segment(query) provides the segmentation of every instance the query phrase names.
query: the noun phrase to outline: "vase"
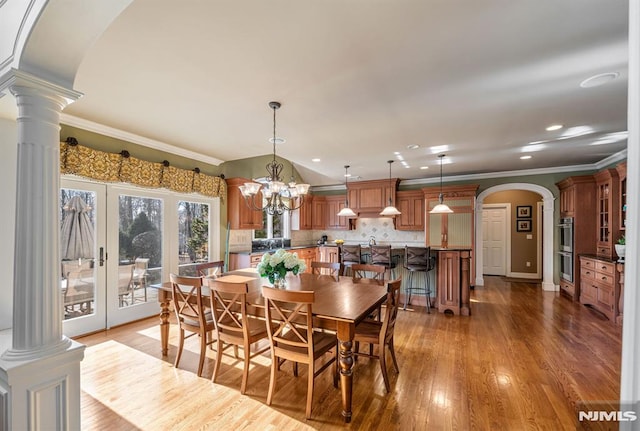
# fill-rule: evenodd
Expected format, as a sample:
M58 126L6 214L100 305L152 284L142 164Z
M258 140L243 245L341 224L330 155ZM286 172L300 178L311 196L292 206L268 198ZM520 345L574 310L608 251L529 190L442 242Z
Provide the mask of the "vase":
M275 288L282 289L286 289L287 284L286 283L286 275L282 277L280 277L280 275L276 273L275 275L274 273L273 287Z
M625 244L614 244L616 253L618 256L618 262L623 263L624 263L625 260L626 246Z

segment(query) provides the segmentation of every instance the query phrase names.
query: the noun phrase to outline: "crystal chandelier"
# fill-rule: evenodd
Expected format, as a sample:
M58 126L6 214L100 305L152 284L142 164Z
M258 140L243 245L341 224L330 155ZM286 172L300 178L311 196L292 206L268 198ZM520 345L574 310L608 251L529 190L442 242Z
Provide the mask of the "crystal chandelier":
M266 165L268 174L267 181L262 193L264 200L262 200L259 194L262 184L255 182L249 182L239 187L247 205L252 209L258 211L264 211L271 215L281 215L287 211L292 211L298 209L303 205L304 197L309 192L310 184L297 184L293 176L288 184L283 183L280 175L283 169L283 164L276 161L276 143L280 139L276 137L276 110L281 107L281 103L273 101L268 104L273 110L273 136L272 140L273 146L273 160ZM295 200L298 199L297 206Z
M439 202L429 213L435 214L439 214L454 213L444 202L442 188L442 169L444 154L438 156L440 160L440 185Z

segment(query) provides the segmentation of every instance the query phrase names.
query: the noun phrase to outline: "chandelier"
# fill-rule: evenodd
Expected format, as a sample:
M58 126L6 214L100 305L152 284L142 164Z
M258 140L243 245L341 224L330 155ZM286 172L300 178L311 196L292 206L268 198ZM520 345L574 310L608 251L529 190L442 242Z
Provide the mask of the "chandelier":
M273 143L273 160L266 165L266 169L268 173L266 184L261 194L259 194L262 184L255 182L249 182L239 186L239 188L245 201L249 208L256 211L264 211L271 215L281 215L287 211L292 211L298 209L303 205L304 197L309 192L310 184L296 184L293 174L288 185L283 182L280 175L283 169L283 164L276 161L276 142L283 141L276 137L276 110L281 107L281 103L273 101L269 103L269 107L273 109L273 138L269 140ZM295 200L298 199L297 206Z

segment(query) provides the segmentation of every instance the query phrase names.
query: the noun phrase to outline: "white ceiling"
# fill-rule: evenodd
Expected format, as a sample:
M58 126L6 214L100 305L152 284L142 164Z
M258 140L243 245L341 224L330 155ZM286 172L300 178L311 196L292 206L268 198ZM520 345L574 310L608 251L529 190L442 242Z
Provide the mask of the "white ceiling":
M436 159L442 145L451 164L444 165L445 176L596 163L626 148L626 139L601 139L627 130L627 2L622 0L325 0L312 2L295 0L219 0L203 1L135 0L92 47L80 67L73 87L86 95L65 109L66 118L87 120L226 162L271 153L272 113L268 101L279 100L283 106L277 113L277 134L287 140L277 148L278 155L290 160L313 186L342 183L345 163L351 165L350 173L365 180L389 177L388 159L398 160L397 151L410 167L393 163L393 176L403 179L434 178L440 174ZM605 72L618 72L620 77L600 87L580 88L583 79ZM584 126L589 128L581 137L565 139L566 134ZM545 131L546 126L558 123L566 127L557 131ZM528 148L532 159L519 159Z

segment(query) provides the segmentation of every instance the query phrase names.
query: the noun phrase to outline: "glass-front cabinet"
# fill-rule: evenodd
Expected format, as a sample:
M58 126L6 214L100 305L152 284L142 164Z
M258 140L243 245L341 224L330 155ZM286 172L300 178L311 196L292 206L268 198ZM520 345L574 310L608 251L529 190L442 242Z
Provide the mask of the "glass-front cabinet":
M596 253L598 257L613 259L613 244L618 238L613 237L618 234L620 227L619 189L620 185L618 173L616 169L604 169L593 176L596 181L596 199L597 213L596 222L597 236Z

